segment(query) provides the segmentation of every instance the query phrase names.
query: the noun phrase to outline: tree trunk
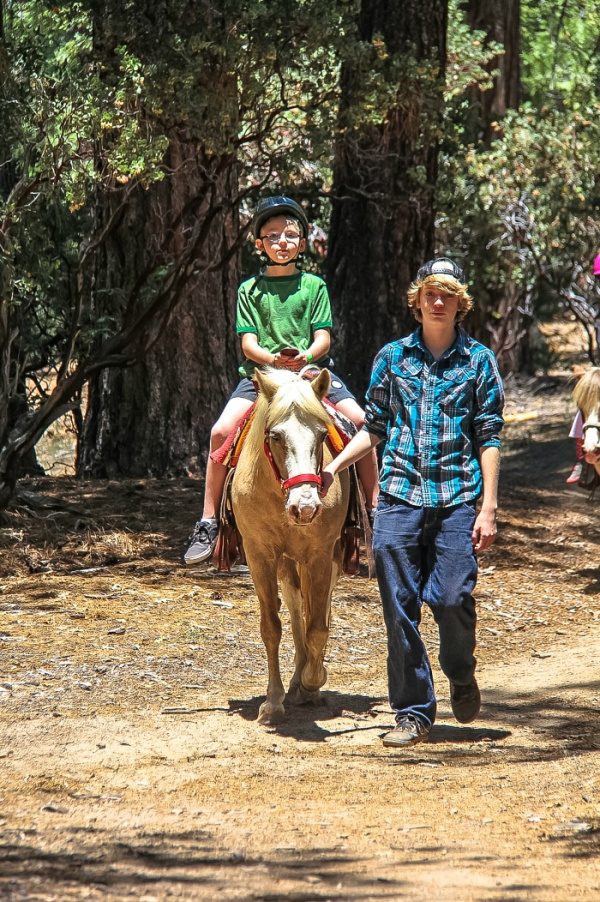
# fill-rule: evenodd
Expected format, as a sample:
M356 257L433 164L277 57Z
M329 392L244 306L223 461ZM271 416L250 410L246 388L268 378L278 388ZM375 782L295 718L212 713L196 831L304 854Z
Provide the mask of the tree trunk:
M238 271L234 248L240 236L237 219L237 165L233 151L206 149L206 143L223 148L227 129L225 111L235 110L236 82L226 68L217 64L210 48L227 31L221 12L207 0L181 0L165 3L143 0L131 6L116 0L101 4L93 0L95 53L108 84L121 63L116 49L122 42L152 69L154 64L184 90L179 107L179 96L171 103L167 89L164 112L149 116L146 127L153 133L166 134L170 142L164 164L165 178L145 190L139 187L130 198L122 218L105 243L87 292L96 322L117 312L115 320L133 321L148 308L161 280L172 278L177 287L157 321L145 326L129 368L101 370L90 381L88 405L78 455L78 473L87 476L131 476L181 474L199 471L207 457L210 428L236 379L237 342L234 325ZM202 53L194 58L193 75L180 69L179 55L172 50L191 36L205 43ZM110 194L98 203L97 216L99 229L116 213ZM191 97L185 78L193 78L195 104L188 106ZM132 113L145 118L145 109L133 107ZM173 34L181 35L181 43L173 45Z
M469 89L468 94L475 117L472 133L467 138L472 141L482 140L488 145L499 130L491 124L502 119L509 109L518 109L521 93L520 0L469 0L466 4L466 18L472 28L484 32L489 40L496 42L504 47L504 53L492 59L487 66L488 71L499 70L499 74L494 78L492 90L481 91L476 86Z
M113 294L128 294L163 238L163 223L171 221L189 204L194 213L181 226L182 235L174 238L182 243L195 218L212 212L207 202L196 212L194 201L206 188L206 182L216 170L212 211L222 203L223 209L215 217L196 269L151 349L139 361L124 369L105 369L90 381L88 406L78 458L78 472L83 475L106 476L182 475L202 470L208 452L210 429L236 380L237 344L235 333L235 304L238 273L235 256L221 267L218 262L234 244L239 231L235 209L229 202L237 191L235 161L204 158L193 140L172 136L168 160L171 177L146 193L141 192L106 251L97 280L96 293L104 283Z
M408 332L416 324L406 305L406 292L420 265L432 256L434 245L434 196L437 174L438 140L443 103L442 97L446 47L447 2L443 0L363 0L358 20L358 40L355 57L351 55L342 68L340 126L335 155L331 226L327 264L328 281L334 312L334 357L337 371L360 398L368 384L373 357L382 345ZM395 88L395 100L378 122L360 119L361 105L369 88L363 83L365 52L370 53L372 66ZM389 65L381 65L376 50L382 36Z

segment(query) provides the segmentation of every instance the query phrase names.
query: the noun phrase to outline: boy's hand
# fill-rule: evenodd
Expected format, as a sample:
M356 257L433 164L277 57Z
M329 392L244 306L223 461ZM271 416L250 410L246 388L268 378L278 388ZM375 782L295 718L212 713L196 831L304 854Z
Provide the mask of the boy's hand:
M291 370L295 370L296 368L293 364L293 362L296 358L280 352L276 354L275 353L272 365L273 367L278 368Z
M488 548L495 540L497 532L496 519L496 515L495 511L486 511L482 509L476 518L472 534L472 541L475 552L482 552Z
M308 365L308 362L305 351L296 355L297 356L291 356L288 354L279 353L275 355L273 365L273 367L287 369L298 373L302 368Z
M291 364L290 368L297 372L306 367L309 363L306 352L301 352L295 357L289 359Z

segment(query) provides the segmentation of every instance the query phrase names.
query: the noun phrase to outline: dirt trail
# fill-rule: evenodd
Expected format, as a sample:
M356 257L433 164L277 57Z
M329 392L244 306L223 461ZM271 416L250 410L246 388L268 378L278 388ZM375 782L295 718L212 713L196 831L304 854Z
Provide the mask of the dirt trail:
M393 724L386 700L385 637L376 584L363 577L343 579L336 590L323 706L289 709L286 721L274 730L257 726L256 717L265 689L265 664L251 582L245 574L220 575L205 569L183 570L178 559L196 512L200 485L193 481L103 483L39 480L46 497L66 499L72 510L18 518L0 532L0 900L94 900L318 900L534 900L540 902L600 899L600 566L600 501L591 506L583 493L563 483L574 453L567 435L571 406L563 380L531 383L511 390L502 479L499 541L482 559L478 592L478 673L484 701L480 720L463 727L452 719L444 677L436 670L440 712L428 743L400 752L383 749L379 738ZM435 661L437 632L427 611L422 628ZM282 657L284 673L291 676L291 642L286 620Z

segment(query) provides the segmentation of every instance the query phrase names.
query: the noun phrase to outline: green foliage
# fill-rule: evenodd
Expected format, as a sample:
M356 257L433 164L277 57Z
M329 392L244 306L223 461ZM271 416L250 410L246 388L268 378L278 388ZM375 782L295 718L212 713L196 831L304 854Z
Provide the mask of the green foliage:
M465 20L459 0L449 0L449 24L447 40L447 55L445 96L450 108L453 101L462 101L467 88L476 86L483 91L492 89L493 77L498 73L497 68L489 72L489 65L493 59L504 52L500 44L487 39L484 32L471 29Z
M0 199L0 219L5 231L3 258L6 289L1 302L10 312L19 334L12 359L23 375L42 364L59 365L68 346L75 360L88 353L96 341L119 333L127 303L117 290L96 296L94 313L81 293L81 279L87 278L84 263L103 226L97 210L126 206L134 191L145 190L173 174L168 154L170 134L185 133L187 141L197 142L199 164L206 167L211 158L239 158L241 191L310 183L316 193L322 180L320 167L329 150L338 89L339 53L344 34L343 21L353 12L353 4L340 0L329 5L303 0L292 9L280 0L247 3L225 0L216 12L210 3L181 1L170 4L168 17L149 3L86 0L50 4L44 0L6 0L2 69L8 74L0 89L0 162L8 176L8 188ZM138 304L149 306L173 273L173 262L159 257L138 294Z
M536 109L548 105L578 109L580 104L584 106L592 95L597 95L600 88L599 36L600 32L600 4L595 0L564 0L560 3L527 0L522 6L522 62L525 97Z
M81 206L98 182L111 183L139 177L146 185L161 176L160 165L166 146L166 137L149 133L138 108L141 76L138 61L125 51L121 54L119 80L113 85L106 84L92 45L92 22L82 3L50 7L36 0L15 3L8 0L6 7L7 54L11 76L4 84L3 125L4 141L14 160L22 162L21 173L45 194L59 186L68 204L75 208ZM99 167L93 154L99 154L103 164Z
M221 0L175 0L163 6L148 0L4 1L4 43L0 48L0 184L1 321L10 325L0 337L2 369L11 385L42 367L73 366L101 342L124 331L129 300L122 286L99 286L91 304L92 261L101 253L106 211L127 210L131 197L150 196L172 178L177 165L169 155L174 135L183 135L195 151L195 166L209 174L214 160L237 161L241 218L244 222L258 194L287 189L306 203L310 218L326 224L332 160L341 133L387 127L395 110L394 126L428 141L428 130L440 131L438 112L441 72L438 59L419 63L409 47L393 52L379 33L362 42L356 37L360 0ZM523 107L505 117L492 144L466 143L472 127L469 90L493 90L494 62L503 49L468 27L459 0L450 0L442 153L438 186L439 246L465 263L480 305L475 324L483 337L504 320L506 292L517 289L519 309L538 316L551 315L573 290L585 288L585 267L600 248L600 122L599 3L592 0L522 0ZM148 310L165 286L176 279L178 260L163 251L151 261L135 302ZM427 179L425 167L417 164L404 176L420 188ZM341 81L351 77L344 90L350 101L340 111ZM7 383L0 384L0 401L6 401Z
M450 107L449 127L443 153L439 192L439 245L462 260L469 274L479 306L474 316L481 337L488 341L508 315L507 304L518 323L514 330L526 329L532 319L565 314L574 295L583 295L592 306L597 300L591 277L591 262L600 248L600 102L596 47L600 30L600 3L579 0L557 4L527 0L523 4L522 48L523 104L497 124L496 138L490 143L463 144L464 126L468 113L466 98L458 96Z
M439 196L444 204L444 227L471 267L498 285L514 279L531 292L540 278L550 280L556 289L569 286L575 267L591 259L596 245L600 243L600 130L598 120L547 108L537 112L526 106L519 111L511 111L502 122L502 133L489 148L468 147L465 153L445 160L444 184L446 193Z

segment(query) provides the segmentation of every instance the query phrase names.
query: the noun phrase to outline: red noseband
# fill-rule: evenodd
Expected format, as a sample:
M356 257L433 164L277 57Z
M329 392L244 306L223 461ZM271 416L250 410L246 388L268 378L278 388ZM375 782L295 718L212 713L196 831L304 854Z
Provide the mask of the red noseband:
M273 457L267 438L265 436L264 443L264 449L274 474L281 487L283 495L293 487L300 484L307 483L311 483L322 486L322 476L318 474L300 474L284 480L279 471L276 463Z

